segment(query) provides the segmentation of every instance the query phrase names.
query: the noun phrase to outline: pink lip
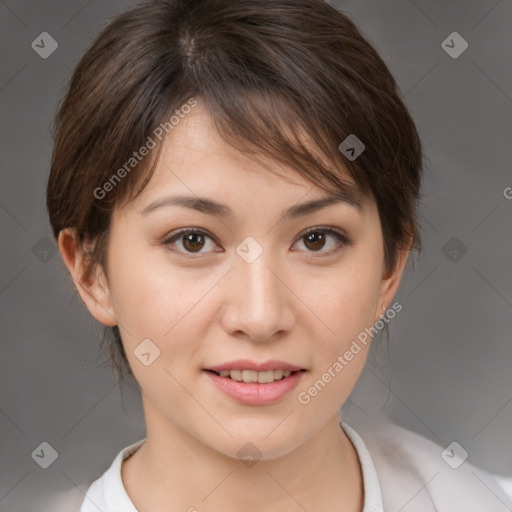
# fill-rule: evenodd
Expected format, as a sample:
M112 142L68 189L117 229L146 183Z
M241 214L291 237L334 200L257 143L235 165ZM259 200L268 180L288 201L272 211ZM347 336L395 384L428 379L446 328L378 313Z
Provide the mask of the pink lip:
M227 377L221 377L211 371L203 371L213 382L218 388L229 396L242 404L251 405L264 405L276 402L288 394L297 386L305 371L297 371L289 376L270 383L250 383L240 382ZM241 369L230 366L226 369ZM245 365L243 369L252 369Z
M208 367L207 370L218 372L225 370L251 370L260 372L262 371L277 370L281 369L291 371L297 371L303 369L303 368L278 360L270 360L265 362L259 363L248 360L243 360L236 360L219 365Z

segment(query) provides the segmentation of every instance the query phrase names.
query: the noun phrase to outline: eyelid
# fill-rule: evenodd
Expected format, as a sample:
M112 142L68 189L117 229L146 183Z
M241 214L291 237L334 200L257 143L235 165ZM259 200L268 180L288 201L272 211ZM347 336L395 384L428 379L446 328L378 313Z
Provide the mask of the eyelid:
M309 234L315 232L320 232L330 234L336 238L338 242L338 246L332 250L315 252L316 251L307 251L312 258L327 256L334 254L346 247L353 245L353 240L346 235L343 231L333 227L320 225L311 227L300 233L293 245ZM179 230L165 237L162 243L170 251L186 258L193 259L197 259L202 255L206 255L210 253L189 253L174 249L169 247L174 240L179 240L182 235L189 233L200 234L209 238L218 245L216 238L207 231L201 228L191 227L179 229Z
M345 231L329 226L324 226L320 225L309 228L304 231L299 235L299 239L313 232L323 232L335 235L339 235L342 238L348 243L352 241L348 237L344 232Z

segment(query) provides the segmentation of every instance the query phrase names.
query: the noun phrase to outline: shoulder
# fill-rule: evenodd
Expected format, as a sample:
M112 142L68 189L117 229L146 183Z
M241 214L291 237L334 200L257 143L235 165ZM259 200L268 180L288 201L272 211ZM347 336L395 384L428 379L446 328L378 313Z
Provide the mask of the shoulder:
M40 509L40 512L96 512L99 510L106 512L113 510L122 510L126 512L136 511L127 494L122 481L121 472L121 464L123 460L134 452L146 440L144 438L122 449L115 457L107 470L104 472L90 484L78 485L66 491L54 494L48 502L48 506Z
M404 512L442 511L487 512L505 512L511 510L512 502L503 489L490 474L473 466L458 447L450 444L446 447L442 447L429 439L385 419L380 419L368 425L359 425L358 430L366 445L373 461L379 479L385 510L400 510Z
M78 485L70 489L53 494L47 499L45 504L40 504L39 512L86 512L102 510L107 510L105 506L103 488L106 473L96 480L90 485Z
M39 512L79 512L82 503L84 499L84 492L81 491L79 487L74 487L71 489L55 493L51 495L47 498L45 503L40 503L38 509Z

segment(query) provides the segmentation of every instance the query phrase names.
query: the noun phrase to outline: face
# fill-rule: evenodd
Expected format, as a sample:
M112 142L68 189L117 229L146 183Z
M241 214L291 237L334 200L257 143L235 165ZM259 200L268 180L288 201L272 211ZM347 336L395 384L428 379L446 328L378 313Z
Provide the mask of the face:
M288 453L316 434L334 417L351 392L363 368L370 343L353 345L362 331L372 326L390 303L398 285L405 259L401 259L396 271L383 279L383 238L375 202L363 197L360 209L344 200L302 215L283 215L287 209L326 197L327 193L280 165L274 165L278 177L221 141L204 111L197 107L173 129L165 143L157 170L141 195L113 213L107 256L107 277L81 294L92 313L103 323L119 326L129 363L141 389L148 432L170 430L183 432L217 451L235 457L240 447L250 441L269 459ZM200 197L223 204L223 208L211 209L205 201L193 208L193 202ZM177 204L169 198L179 195L191 199L187 204ZM236 382L241 378L262 382Z

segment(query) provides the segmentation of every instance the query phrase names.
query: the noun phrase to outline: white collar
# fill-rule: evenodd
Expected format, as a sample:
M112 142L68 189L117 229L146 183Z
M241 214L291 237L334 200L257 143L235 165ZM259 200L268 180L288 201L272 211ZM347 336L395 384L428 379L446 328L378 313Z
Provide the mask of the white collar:
M83 503L80 512L86 512L99 509L108 512L138 512L128 495L122 481L121 470L122 461L134 453L147 439L144 438L126 447L118 453L108 470L102 476L92 483L87 492ZM364 490L364 507L362 512L384 512L381 491L378 476L372 459L365 443L359 434L345 422L340 421L340 425L353 444L358 456L362 471Z

